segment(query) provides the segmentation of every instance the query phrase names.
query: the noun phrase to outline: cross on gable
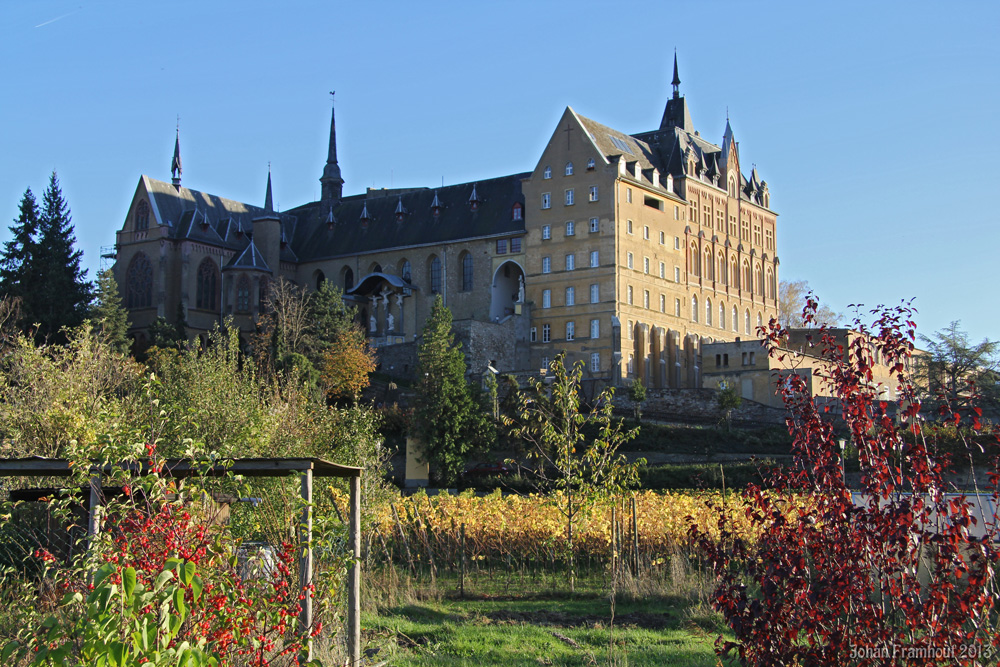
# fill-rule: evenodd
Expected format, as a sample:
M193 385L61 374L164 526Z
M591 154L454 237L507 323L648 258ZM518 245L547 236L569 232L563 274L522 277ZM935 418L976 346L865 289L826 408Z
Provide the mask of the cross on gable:
M567 123L567 127L563 130L568 134L566 134L567 138L567 149L571 148L570 147L570 139L571 135L570 134L574 128L571 127L569 123Z

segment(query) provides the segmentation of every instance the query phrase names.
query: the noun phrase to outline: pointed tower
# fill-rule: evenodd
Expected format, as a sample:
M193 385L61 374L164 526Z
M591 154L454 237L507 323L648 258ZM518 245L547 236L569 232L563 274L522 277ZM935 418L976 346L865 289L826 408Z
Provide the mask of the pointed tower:
M690 115L686 105L685 99L680 95L679 90L680 81L679 77L676 52L675 50L674 59L673 79L672 82L673 89L672 98L668 100L661 122L660 129L663 130L676 127L692 134L694 130Z
M264 206L264 211L252 220L253 230L251 244L262 257L267 269L277 271L280 264L280 255L282 235L282 227L281 220L274 210L273 203L271 172L269 167Z
M274 213L273 203L271 174L269 165L269 168L266 189L264 208L265 212L270 213Z
M328 158L320 181L322 185L322 201L333 206L339 203L342 196L343 182L337 158L336 140L335 109L331 110L331 122L328 154Z
M179 126L176 132L174 152L171 164L172 183L176 189L180 190L181 184L181 179L182 167L180 154L179 137Z

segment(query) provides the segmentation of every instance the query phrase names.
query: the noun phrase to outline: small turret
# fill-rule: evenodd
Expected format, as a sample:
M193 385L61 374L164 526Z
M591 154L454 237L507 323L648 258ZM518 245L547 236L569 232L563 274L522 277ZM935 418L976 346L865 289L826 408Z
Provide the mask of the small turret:
M336 138L335 109L331 109L331 123L328 153L328 158L320 180L322 187L322 201L332 206L338 204L342 197L344 179L342 177L337 157ZM335 94L331 91L331 97Z
M171 166L172 183L176 189L180 189L181 183L182 166L181 161L179 141L179 125L176 132L174 151Z

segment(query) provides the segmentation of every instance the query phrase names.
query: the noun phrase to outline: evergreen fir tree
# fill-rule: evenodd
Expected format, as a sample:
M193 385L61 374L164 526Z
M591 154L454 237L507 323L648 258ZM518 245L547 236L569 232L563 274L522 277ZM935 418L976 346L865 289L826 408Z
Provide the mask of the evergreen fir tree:
M0 256L0 296L23 299L26 293L36 285L33 274L35 270L33 259L35 252L40 214L37 202L30 188L27 188L19 204L19 214L10 230L13 238L4 244L3 252ZM22 303L21 313L24 320L30 323L32 315L27 310L28 303Z
M127 335L129 325L127 312L123 307L117 283L112 272L108 270L101 270L97 275L95 300L89 315L96 329L105 339L112 348L118 352L125 353L129 351L131 342Z
M38 281L25 296L26 305L30 301L32 306L29 310L39 325L36 337L62 342L65 337L59 332L63 327L80 325L87 314L91 296L91 285L86 279L86 270L81 269L82 251L73 248L76 241L69 208L63 196L56 173L53 172L43 198L42 210L38 227L39 236L36 251L30 262L37 267Z
M419 387L414 410L415 432L422 442L425 456L434 467L440 482L449 485L457 481L467 458L474 450L487 447L495 441L495 433L483 407L476 401L472 390L465 378L466 369L465 356L455 343L452 328L452 314L438 294L423 331L423 336L418 352L418 367Z

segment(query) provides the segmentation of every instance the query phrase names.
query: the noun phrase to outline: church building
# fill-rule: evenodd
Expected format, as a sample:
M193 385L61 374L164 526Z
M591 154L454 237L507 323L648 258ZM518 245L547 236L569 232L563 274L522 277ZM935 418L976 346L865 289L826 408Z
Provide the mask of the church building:
M326 279L342 289L378 352L382 372L412 378L419 335L437 294L453 312L455 329L473 375L481 375L490 364L501 372L537 372L562 350L570 362L584 361L586 378L616 385L638 380L650 387L701 387L700 344L752 337L757 326L777 314L776 215L771 208L769 188L753 168L746 175L729 121L718 146L695 131L674 60L673 92L656 129L629 135L566 109L531 171L435 188L372 189L346 196L337 155L335 114L331 118L328 158L321 175L321 199L280 213L273 210L270 175L262 206L241 203L182 186L179 136L175 143L171 182L141 176L124 223L117 235L115 272L138 344L156 317L184 321L190 335L200 336L228 317L248 336L267 303L268 286L281 277L314 289Z

